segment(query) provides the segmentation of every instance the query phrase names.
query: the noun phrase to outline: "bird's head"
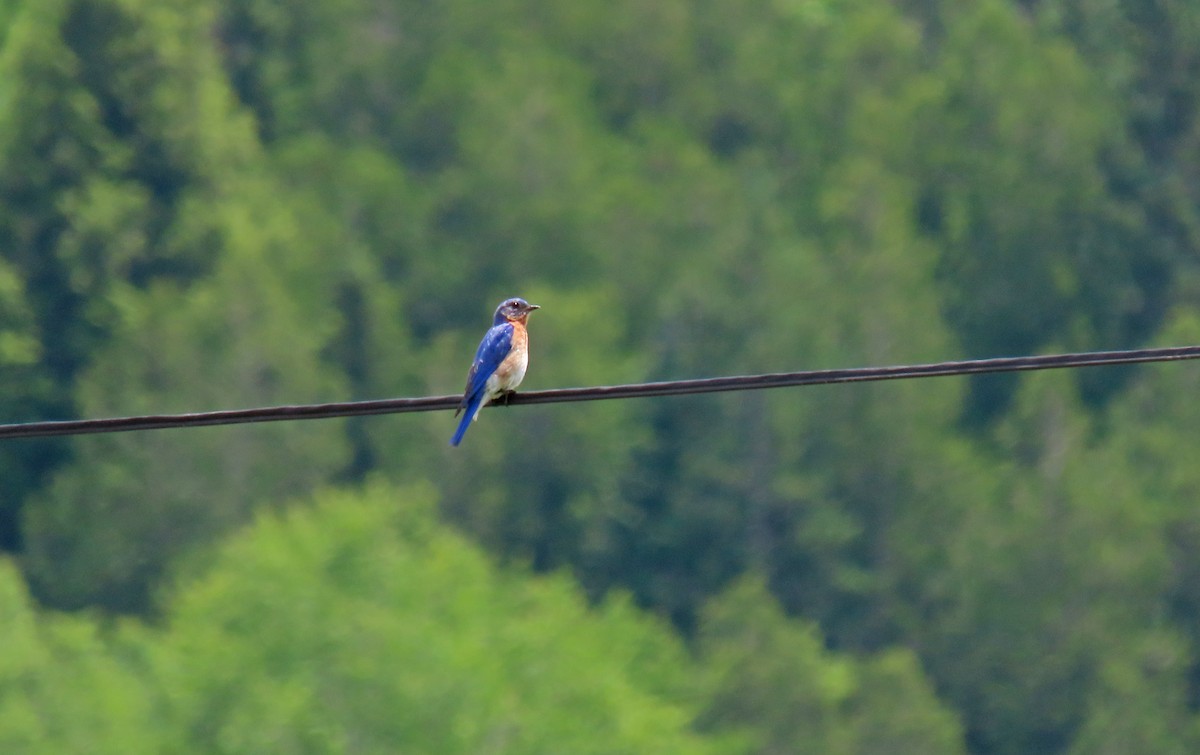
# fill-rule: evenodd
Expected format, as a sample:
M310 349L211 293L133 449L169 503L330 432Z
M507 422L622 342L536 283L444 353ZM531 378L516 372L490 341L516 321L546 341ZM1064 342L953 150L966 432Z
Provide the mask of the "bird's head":
M500 324L504 322L525 322L528 316L532 311L541 308L537 305L531 304L520 298L510 298L501 303L495 312L494 321L495 324Z

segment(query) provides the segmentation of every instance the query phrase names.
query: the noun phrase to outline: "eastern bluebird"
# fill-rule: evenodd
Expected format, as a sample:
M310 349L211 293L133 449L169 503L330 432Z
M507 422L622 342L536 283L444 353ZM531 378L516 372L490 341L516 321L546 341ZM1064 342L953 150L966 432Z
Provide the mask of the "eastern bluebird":
M500 396L512 391L522 382L528 365L528 345L527 318L532 311L541 308L520 298L510 298L501 303L494 314L493 324L480 343L468 375L464 396L455 416L466 411L450 443L453 447L459 445L466 431L483 407Z

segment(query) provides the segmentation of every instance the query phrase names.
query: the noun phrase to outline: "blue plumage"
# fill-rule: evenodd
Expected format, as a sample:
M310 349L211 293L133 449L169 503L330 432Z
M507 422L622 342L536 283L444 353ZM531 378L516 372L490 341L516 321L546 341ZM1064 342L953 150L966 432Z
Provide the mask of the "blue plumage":
M529 313L539 308L518 297L501 302L494 315L493 324L480 343L468 375L463 399L458 410L463 416L450 444L457 447L482 408L498 397L514 390L524 377L528 361L528 340L526 324Z

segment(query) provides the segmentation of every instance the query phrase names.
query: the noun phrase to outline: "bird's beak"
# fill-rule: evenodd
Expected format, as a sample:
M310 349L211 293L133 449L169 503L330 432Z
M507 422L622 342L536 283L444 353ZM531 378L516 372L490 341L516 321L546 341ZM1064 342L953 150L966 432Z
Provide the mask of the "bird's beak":
M540 305L532 304L528 304L527 307L529 311L540 309Z

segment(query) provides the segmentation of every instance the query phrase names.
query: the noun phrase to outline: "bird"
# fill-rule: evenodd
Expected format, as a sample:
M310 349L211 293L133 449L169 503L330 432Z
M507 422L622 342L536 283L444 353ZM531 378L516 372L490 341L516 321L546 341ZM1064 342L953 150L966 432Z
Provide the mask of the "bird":
M484 406L514 391L524 378L528 364L528 339L527 322L529 313L541 308L517 296L501 302L494 314L492 326L481 340L473 362L468 372L464 396L454 416L463 413L463 417L450 442L450 446L458 446L470 425Z

